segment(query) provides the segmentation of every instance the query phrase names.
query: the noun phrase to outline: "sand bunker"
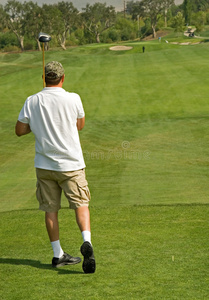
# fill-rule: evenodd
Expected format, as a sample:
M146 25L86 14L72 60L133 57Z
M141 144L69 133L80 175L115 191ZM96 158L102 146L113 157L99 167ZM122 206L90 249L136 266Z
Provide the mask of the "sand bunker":
M134 47L124 46L113 46L115 47L111 47L108 49L115 51L119 51L130 50Z

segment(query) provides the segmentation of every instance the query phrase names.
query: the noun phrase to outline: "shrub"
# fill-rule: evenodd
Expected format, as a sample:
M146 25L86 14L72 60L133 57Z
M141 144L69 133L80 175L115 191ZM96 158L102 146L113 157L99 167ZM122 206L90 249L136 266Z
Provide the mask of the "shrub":
M120 31L115 29L116 28L111 28L105 31L101 34L101 42L105 43L109 43L116 42L121 40Z
M113 42L118 41L120 41L120 32L117 30L113 28L109 30L108 33L108 38L112 40Z
M1 49L11 45L12 46L18 46L18 42L16 37L15 34L8 32L4 33L1 33L0 36L0 47Z
M116 23L115 27L120 34L120 37L122 41L128 40L135 39L137 34L137 28L132 20L125 19L123 18L119 18Z
M28 41L24 43L24 50L35 50L36 48L36 43L35 43L32 41Z
M10 45L6 46L3 48L4 53L5 52L19 52L20 50L21 49L17 46Z
M153 32L151 25L151 22L149 18L147 18L144 22L145 25L141 28L141 33L143 38L144 37L152 34Z

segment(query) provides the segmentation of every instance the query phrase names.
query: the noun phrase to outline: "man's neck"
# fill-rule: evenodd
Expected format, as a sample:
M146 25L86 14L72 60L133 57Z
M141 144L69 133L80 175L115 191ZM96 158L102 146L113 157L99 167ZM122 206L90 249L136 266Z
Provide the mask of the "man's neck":
M62 85L64 84L61 83L57 85L50 85L46 84L46 87L57 87L62 88Z
M57 87L62 88L64 81L65 75L63 75L59 83L60 84L54 85L46 84L46 87Z

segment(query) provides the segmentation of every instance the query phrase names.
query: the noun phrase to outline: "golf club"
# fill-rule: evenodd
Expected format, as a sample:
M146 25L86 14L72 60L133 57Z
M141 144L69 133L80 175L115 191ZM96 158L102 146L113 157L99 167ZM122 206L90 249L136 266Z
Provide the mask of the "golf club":
M45 33L41 32L40 31L38 38L40 43L41 42L43 43L42 48L43 64L43 87L45 87L45 60L44 55L45 43L50 41L51 40L51 36Z

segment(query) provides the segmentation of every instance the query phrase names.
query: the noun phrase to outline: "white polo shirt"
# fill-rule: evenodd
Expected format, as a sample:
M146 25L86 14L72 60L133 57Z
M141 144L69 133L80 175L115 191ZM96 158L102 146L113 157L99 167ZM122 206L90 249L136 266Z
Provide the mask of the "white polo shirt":
M74 93L70 93L59 87L46 87L40 92L27 98L18 118L20 122L29 124L31 129L35 136L35 148L36 152L35 157L35 167L38 168L57 171L73 171L85 168L85 164L81 147L77 126L77 119L85 117L83 106L79 95Z

